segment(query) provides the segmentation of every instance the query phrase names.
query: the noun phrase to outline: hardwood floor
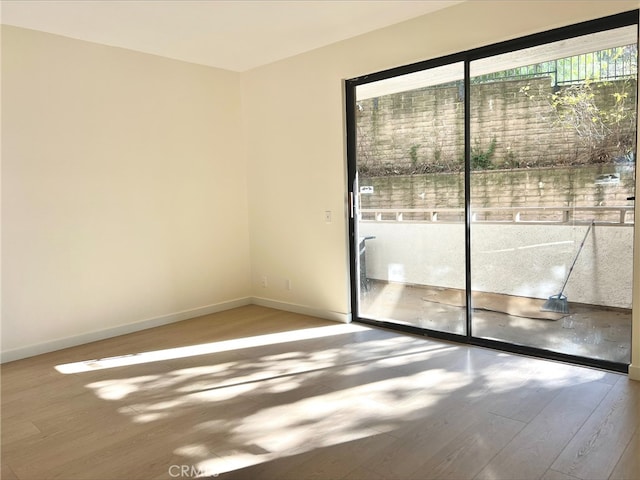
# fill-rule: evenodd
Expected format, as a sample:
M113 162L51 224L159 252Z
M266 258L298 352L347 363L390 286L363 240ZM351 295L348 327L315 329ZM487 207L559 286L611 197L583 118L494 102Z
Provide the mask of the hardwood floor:
M2 365L2 479L51 479L112 480L212 477L231 479L452 479L637 480L640 476L640 384L618 374L432 340L358 325L345 325L253 305Z

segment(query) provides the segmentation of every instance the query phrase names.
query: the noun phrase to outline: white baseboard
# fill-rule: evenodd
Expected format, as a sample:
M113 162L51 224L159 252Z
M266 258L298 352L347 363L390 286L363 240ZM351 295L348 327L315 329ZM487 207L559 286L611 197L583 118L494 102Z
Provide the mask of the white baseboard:
M353 320L351 313L344 313L324 310L311 307L258 297L245 297L237 299L179 312L163 316L78 335L66 338L54 340L6 351L0 352L0 364L96 341L181 321L223 311L252 304L344 323L349 323ZM640 381L640 365L629 365L628 377L633 380Z
M4 363L58 350L130 333L181 321L252 304L250 296L234 300L192 309L136 322L65 338L53 340L37 344L5 351L0 354L0 363Z
M257 305L276 309L325 319L345 323L350 323L352 319L351 314L324 310L297 304L295 304L279 301L258 297L251 297L251 303Z

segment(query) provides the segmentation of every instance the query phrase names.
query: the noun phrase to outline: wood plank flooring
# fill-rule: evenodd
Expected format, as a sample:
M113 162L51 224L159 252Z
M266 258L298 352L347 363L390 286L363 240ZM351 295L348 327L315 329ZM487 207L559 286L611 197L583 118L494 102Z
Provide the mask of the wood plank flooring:
M256 306L249 306L2 365L2 423L1 478L7 480L106 480L196 478L300 480L453 479L636 480L640 478L640 384L617 374L406 335L360 325L346 325Z

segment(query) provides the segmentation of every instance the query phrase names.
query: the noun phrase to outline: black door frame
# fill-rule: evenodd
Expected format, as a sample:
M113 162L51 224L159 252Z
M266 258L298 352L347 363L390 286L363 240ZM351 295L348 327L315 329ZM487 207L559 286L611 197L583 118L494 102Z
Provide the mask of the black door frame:
M420 335L520 354L627 373L629 364L566 354L538 348L514 344L507 342L474 337L472 329L471 286L471 234L470 185L471 174L470 161L471 154L470 137L470 65L472 61L496 55L625 26L638 25L639 9L609 16L514 39L458 53L386 70L350 79L345 81L347 156L347 169L349 204L349 244L352 312L355 321ZM356 154L357 150L356 125L356 90L357 86L390 78L457 62L464 62L464 114L465 168L464 172L465 186L465 240L466 334L462 335L381 321L360 318L358 310L358 243L356 239L356 202L358 193L355 189L357 176Z

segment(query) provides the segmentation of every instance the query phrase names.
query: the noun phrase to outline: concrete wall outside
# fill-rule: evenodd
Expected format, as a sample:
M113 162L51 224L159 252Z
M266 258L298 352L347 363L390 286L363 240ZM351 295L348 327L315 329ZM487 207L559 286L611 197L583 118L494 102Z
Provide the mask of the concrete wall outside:
M472 283L474 290L546 299L559 292L586 231L587 225L563 225L473 224L472 229ZM368 278L412 284L459 288L465 287L464 225L459 223L440 224L434 223L360 222L359 236L376 236L366 242L366 266ZM612 226L596 224L589 234L572 273L564 293L573 302L624 308L631 308L633 267L632 262L633 227L629 226Z

